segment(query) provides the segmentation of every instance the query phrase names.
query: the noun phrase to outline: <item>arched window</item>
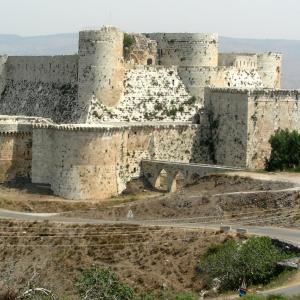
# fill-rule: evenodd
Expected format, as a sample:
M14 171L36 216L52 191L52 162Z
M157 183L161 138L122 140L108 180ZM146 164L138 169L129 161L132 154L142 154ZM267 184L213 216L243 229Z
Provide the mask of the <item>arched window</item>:
M147 63L147 65L152 65L153 63L153 62L152 58L148 58Z

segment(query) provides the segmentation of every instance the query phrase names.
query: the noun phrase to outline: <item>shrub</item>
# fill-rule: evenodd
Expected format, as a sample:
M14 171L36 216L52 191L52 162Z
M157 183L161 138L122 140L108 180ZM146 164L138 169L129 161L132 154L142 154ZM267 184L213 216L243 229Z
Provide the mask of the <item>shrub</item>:
M269 160L266 161L266 170L270 171L281 170L293 170L297 171L300 167L300 134L296 131L291 132L287 129L283 130L279 129L271 137L269 141L271 145L271 154Z
M266 237L251 237L246 242L242 243L232 240L217 246L211 247L204 256L200 265L200 272L207 274L210 281L218 277L221 281L221 290L229 290L238 288L240 283L241 278L246 278L249 283L256 284L267 283L279 273L277 266L277 262L288 257L288 255L273 245L271 239Z
M120 281L116 273L115 273L110 269L102 268L93 268L83 272L82 278L76 283L76 288L80 296L85 299L94 300L130 300L134 299L134 293L132 289L128 286Z
M185 103L185 104L190 105L192 105L196 103L197 99L195 96L193 96L189 98Z
M135 44L135 40L133 36L129 34L125 33L124 35L124 39L123 44L124 49L127 48L129 49L130 48Z

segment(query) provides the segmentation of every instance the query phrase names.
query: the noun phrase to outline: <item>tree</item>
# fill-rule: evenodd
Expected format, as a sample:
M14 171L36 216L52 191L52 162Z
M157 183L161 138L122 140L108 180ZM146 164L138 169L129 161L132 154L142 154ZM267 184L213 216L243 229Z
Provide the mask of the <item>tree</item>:
M134 293L132 289L128 286L120 281L116 273L112 272L112 270L108 268L93 268L83 272L82 278L76 283L76 288L78 292L82 299L95 300L130 300L134 299Z
M242 278L246 278L249 283L257 284L269 282L274 276L278 275L277 262L290 256L289 255L273 245L271 239L266 237L252 237L244 242L239 242L232 240L221 245L215 246L209 249L200 262L200 272L207 274L210 281L211 281L215 278L219 278L221 282L221 289L225 290L237 289Z
M269 141L271 145L271 153L270 157L266 162L266 170L270 171L281 170L295 170L300 168L300 134L295 130L291 132L287 129L283 130L279 129L271 137Z

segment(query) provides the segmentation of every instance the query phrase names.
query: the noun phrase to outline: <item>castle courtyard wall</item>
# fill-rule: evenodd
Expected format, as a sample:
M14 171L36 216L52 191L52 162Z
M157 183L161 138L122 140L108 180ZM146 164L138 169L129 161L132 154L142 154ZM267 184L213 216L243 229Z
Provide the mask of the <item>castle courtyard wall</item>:
M97 127L81 126L37 126L33 133L33 183L50 183L55 194L69 199L96 199L100 200L120 194L126 187L127 182L141 175L140 164L142 159L154 159L187 162L201 162L201 155L199 148L199 126L190 124L162 124L130 125L105 125Z

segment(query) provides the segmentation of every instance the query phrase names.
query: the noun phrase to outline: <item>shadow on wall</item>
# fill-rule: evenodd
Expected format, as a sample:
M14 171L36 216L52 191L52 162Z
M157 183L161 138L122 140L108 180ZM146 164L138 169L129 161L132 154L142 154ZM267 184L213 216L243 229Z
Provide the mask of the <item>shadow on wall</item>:
M192 148L190 163L216 164L214 146L209 119L209 115L207 111L202 109L198 112L197 119L198 127L195 134L193 141Z
M31 173L32 151L32 133L2 133L0 136L0 181L3 182L27 183L31 181Z

